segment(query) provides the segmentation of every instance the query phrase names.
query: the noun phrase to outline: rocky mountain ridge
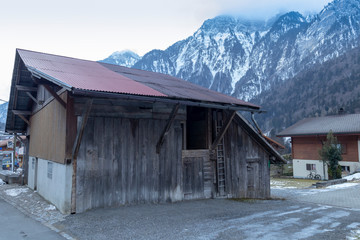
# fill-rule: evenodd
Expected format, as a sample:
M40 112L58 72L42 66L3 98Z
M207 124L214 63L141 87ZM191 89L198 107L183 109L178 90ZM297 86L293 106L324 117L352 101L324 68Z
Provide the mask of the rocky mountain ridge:
M275 17L267 22L242 19L228 16L221 16L205 21L201 27L191 36L174 44L165 50L153 50L143 56L133 67L145 70L159 72L172 75L214 90L245 100L249 101L263 91L270 89L275 82L284 81L295 76L301 71L319 63L322 63L334 58L359 45L360 27L360 0L336 0L326 6L319 14L310 17L304 16L297 12L291 12Z

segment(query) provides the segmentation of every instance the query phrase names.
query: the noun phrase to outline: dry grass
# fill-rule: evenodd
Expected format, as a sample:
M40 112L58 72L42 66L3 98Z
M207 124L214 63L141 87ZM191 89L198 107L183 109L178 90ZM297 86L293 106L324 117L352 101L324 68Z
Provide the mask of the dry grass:
M270 185L271 183L271 187L276 188L308 188L310 187L317 182L319 182L319 180L301 179L293 179L275 178L271 178Z

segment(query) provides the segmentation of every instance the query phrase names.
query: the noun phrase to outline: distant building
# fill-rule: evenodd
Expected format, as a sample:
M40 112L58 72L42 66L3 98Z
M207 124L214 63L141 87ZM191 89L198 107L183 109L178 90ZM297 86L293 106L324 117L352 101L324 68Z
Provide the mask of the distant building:
M309 118L302 120L279 133L277 136L282 137L291 137L294 177L299 178L305 178L311 171L315 171L326 179L328 178L327 171L327 167L323 163L319 155L319 151L322 147L322 146L330 129L337 138L342 151L342 156L343 160L339 163L344 171L352 173L360 168L360 114L341 114L337 115L322 117Z
M28 185L53 204L61 211L67 213L82 212L92 208L116 206L125 204L171 202L184 200L221 197L244 198L270 198L270 188L269 163L283 162L282 158L266 140L240 115L238 111L258 112L260 107L201 87L171 76L108 64L17 49L16 54L6 126L6 132L25 133L29 138L28 152Z

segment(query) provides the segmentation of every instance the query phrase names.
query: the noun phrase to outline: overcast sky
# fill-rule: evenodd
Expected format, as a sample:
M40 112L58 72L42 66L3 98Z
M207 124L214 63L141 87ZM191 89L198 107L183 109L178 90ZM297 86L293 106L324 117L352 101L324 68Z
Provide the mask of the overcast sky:
M250 18L268 18L280 12L295 10L303 13L310 12L318 12L331 0L194 0L171 1L167 0L65 0L60 1L38 0L12 0L14 1L2 1L0 11L0 99L8 100L15 54L15 49L19 48L85 59L92 60L100 60L105 58L115 51L129 49L134 51L141 55L153 49L164 49L176 42L193 34L205 20L223 14L229 14L242 16Z

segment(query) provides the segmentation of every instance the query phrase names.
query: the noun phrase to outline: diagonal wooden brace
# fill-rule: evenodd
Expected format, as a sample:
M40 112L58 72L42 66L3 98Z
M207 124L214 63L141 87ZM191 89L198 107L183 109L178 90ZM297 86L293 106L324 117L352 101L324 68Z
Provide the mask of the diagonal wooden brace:
M157 154L161 153L160 152L161 147L165 139L166 135L167 135L174 120L179 108L180 104L178 102L173 108L168 120L166 126L163 131L158 142L157 141L156 150Z
M216 147L224 136L230 125L230 124L235 116L236 115L236 111L232 111L231 115L227 118L224 124L220 130L214 141L211 146L210 150L215 150Z

